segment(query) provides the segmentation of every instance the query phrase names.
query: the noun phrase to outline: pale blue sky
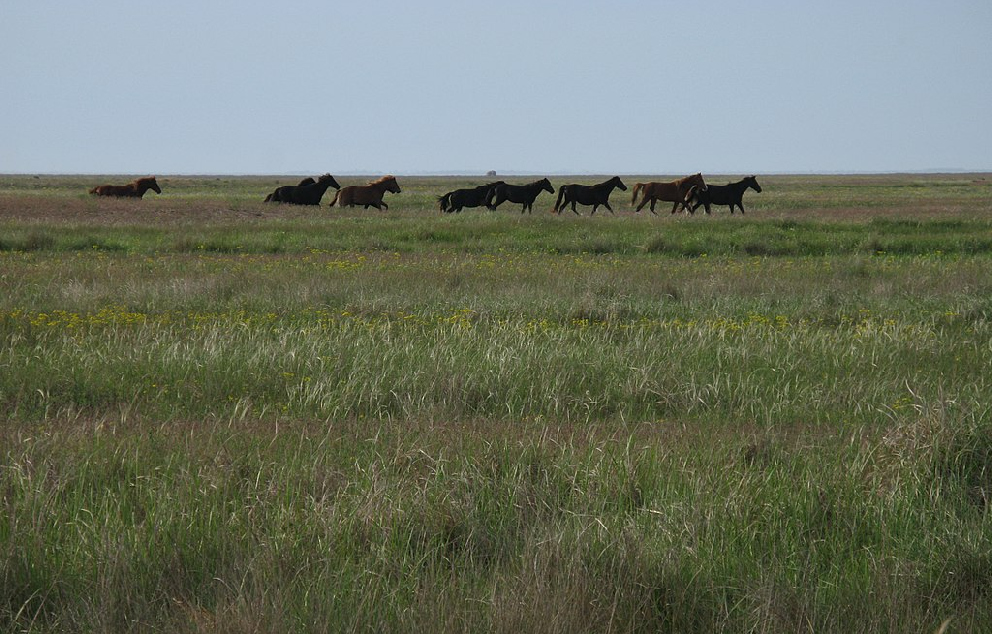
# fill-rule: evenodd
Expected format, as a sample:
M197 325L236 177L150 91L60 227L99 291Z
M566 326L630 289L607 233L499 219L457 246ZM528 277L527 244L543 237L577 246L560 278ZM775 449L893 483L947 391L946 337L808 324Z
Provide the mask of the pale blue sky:
M487 2L212 2L208 0L52 2L5 0L0 5L0 173L231 174L352 172L409 174L435 172L640 173L644 174L899 171L946 169L992 170L992 2L981 0L675 2L491 0Z

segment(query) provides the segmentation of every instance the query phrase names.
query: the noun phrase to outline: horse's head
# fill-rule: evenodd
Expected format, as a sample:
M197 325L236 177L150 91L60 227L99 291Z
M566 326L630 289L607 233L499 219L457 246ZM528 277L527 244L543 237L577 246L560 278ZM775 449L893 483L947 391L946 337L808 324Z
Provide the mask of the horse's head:
M619 176L615 176L611 181L615 186L624 191L628 189L621 180Z
M400 193L401 189L397 182L395 176L389 175L380 179L379 182L383 185L385 190L394 193Z
M761 193L762 190L756 179L756 177L752 175L744 179L747 185L755 191Z
M551 184L548 178L545 178L540 181L541 189L550 193L553 194L555 193L555 189Z
M327 173L318 178L317 182L321 184L325 184L326 186L333 187L339 190L340 186L334 178L333 176Z
M157 185L156 177L153 176L146 179L145 180L148 188L154 191L158 194L161 194L161 190L158 184Z

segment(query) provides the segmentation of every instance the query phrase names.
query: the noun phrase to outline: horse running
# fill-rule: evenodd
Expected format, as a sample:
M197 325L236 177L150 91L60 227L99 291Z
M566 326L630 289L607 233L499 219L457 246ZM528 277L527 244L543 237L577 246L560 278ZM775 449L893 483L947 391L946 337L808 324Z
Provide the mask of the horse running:
M161 190L156 181L156 177L152 176L137 179L126 185L100 185L88 190L90 194L99 196L128 197L142 198L145 193L150 189L161 195Z
M388 206L383 200L384 192L400 193L401 190L394 176L388 175L362 186L349 186L342 188L338 191L330 205L342 207L359 205L363 205L366 209L373 206L380 210L384 208L388 210Z
M744 192L749 188L759 193L763 191L753 175L736 182L720 186L711 185L704 188L692 188L687 196L687 202L693 203L689 211L693 214L700 205L704 206L705 212L710 215L710 205L729 205L731 214L733 214L735 205L740 208L742 214L744 214L744 207L742 201Z
M329 187L340 189L339 185L332 175L324 174L315 181L311 178L305 178L298 185L278 187L275 191L266 197L265 202L280 202L304 205L319 205L322 197Z
M521 213L531 213L533 204L540 192L545 191L554 194L555 190L548 179L544 179L523 185L513 185L502 183L492 189L487 198L487 206L494 210L504 201L522 204Z
M280 195L279 191L280 187L270 194L265 198L264 202L281 202L278 199ZM304 186L314 184L316 181L311 177L306 177L299 182L297 186Z
M614 213L607 200L615 187L625 191L628 189L622 182L619 176L615 176L605 182L590 186L586 185L572 184L564 185L559 188L557 201L551 212L560 214L563 208L570 204L572 212L578 215L575 204L589 205L593 207L591 215L595 214L598 206L603 205L612 213Z
M692 187L703 189L706 185L700 173L670 182L660 182L638 183L634 185L631 205L635 204L639 193L643 191L643 201L636 207L635 212L639 212L646 204L650 203L650 211L656 215L655 208L655 202L660 201L673 202L672 214L674 214L680 203L683 210L689 210L685 198Z
M502 180L492 183L471 188L464 188L451 191L438 198L439 210L445 213L459 213L463 208L476 207L484 205L489 206L487 201L491 195L492 190L497 186L505 184Z

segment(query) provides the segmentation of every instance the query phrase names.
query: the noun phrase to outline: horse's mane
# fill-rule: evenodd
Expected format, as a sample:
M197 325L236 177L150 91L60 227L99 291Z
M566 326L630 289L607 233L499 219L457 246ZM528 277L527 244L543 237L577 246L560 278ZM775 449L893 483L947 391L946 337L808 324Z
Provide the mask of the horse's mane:
M156 176L145 177L139 178L134 180L133 183L140 186L142 184L156 181Z
M395 177L392 175L387 175L373 181L371 181L367 184L371 185L375 185L383 183L390 181L396 181Z

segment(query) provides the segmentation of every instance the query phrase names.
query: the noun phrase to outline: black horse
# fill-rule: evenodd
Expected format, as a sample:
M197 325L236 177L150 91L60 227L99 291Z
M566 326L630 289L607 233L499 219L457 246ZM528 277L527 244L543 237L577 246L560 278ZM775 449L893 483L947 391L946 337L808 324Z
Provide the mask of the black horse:
M315 181L311 178L304 178L299 185L278 187L274 192L266 197L265 202L281 202L305 205L319 205L322 197L328 187L341 188L332 175L324 174Z
M285 187L280 187L266 197L264 202L281 202L278 198L280 193L279 189L285 189ZM299 182L297 186L299 187L314 184L316 181L311 177L306 177Z
M439 210L445 213L458 213L464 208L481 206L486 205L492 189L498 186L506 184L502 181L498 181L491 183L471 188L460 189L454 190L445 194L438 199L439 205Z
M503 202L508 201L522 204L521 215L525 212L531 213L533 204L540 192L545 191L554 194L555 190L548 179L546 178L524 185L499 184L491 189L486 201L486 206L494 210Z
M591 215L595 214L598 206L603 205L612 213L614 213L607 200L615 187L627 191L626 187L617 175L609 180L592 186L573 184L560 186L557 201L551 212L560 214L564 207L570 204L573 212L577 215L576 204L589 205L593 207Z
M729 205L731 214L733 214L735 205L740 208L742 214L744 214L744 207L742 201L744 192L749 188L759 193L763 191L754 176L744 177L741 181L720 186L710 185L704 188L693 187L686 196L686 202L693 202L689 212L694 213L699 206L704 206L705 212L710 215L710 205Z

